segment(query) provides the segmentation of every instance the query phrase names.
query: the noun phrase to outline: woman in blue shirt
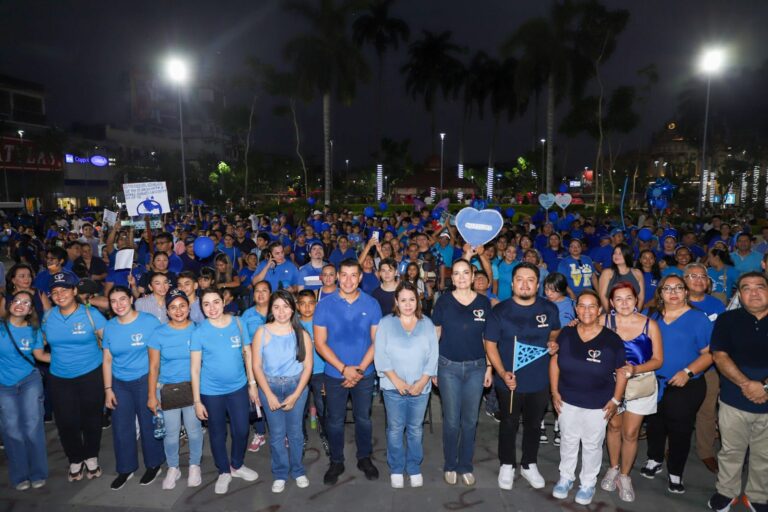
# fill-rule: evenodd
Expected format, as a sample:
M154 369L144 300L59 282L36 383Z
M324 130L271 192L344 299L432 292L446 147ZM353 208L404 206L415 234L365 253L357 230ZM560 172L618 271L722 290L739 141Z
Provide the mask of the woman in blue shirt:
M734 267L730 255L727 250L716 247L709 250L708 265L707 273L712 283L712 289L711 294L722 301L726 304L731 299L735 285L739 275Z
M183 420L189 444L189 474L187 482L188 487L198 487L201 482L201 474L200 463L202 454L203 438L201 422L196 416L191 397L188 405L174 409L165 409L160 401L162 386L177 384L189 384L191 380L190 369L190 341L196 325L190 320L190 309L188 296L182 290L174 289L167 295L166 300L169 322L155 329L148 340L149 366L148 407L155 415L159 409L163 410L166 432L163 443L168 469L162 488L168 490L173 489L181 475L179 467L179 434Z
M512 272L519 262L517 258L517 250L515 246L511 244L504 249L503 255L503 259L494 266L494 272L493 293L498 297L500 301L506 300L512 296Z
M640 270L643 276L645 295L648 299L645 304L646 307L652 307L654 304L654 300L656 289L661 278L661 272L655 255L653 251L649 249L645 249L640 251L636 265L636 268Z
M162 447L162 441L154 438L153 431L152 412L145 406L148 393L148 381L149 363L146 343L160 323L153 315L136 311L133 307L133 298L129 289L118 285L111 289L108 296L110 307L115 316L109 321L104 329L103 348L103 370L105 389L105 406L112 410L113 441L116 460L117 476L110 486L113 491L122 488L138 468L138 456L136 444L136 422L139 427L143 459L146 470L140 481L141 485L150 485L161 472L161 466L165 459Z
M272 486L272 493L283 493L288 476L295 478L297 487L305 488L310 484L302 462L304 434L302 426L309 381L312 373L313 361L312 356L313 346L309 335L301 324L293 295L285 290L278 290L270 297L269 312L266 324L258 329L253 342L253 371L259 386L259 393L270 429L270 443L271 467L274 480Z
M409 474L411 487L422 487L421 464L423 460L423 420L431 389L431 378L437 376L437 364L439 353L437 337L433 322L422 314L418 291L410 282L401 282L395 293L395 308L393 313L382 319L376 332L374 362L378 373L387 411L387 459L391 474L391 487L396 488L404 487L404 473Z
M78 278L70 272L62 271L51 276L49 286L52 300L55 305L43 318L41 329L51 349L51 363L49 379L54 416L60 440L70 464L68 477L69 481L81 480L85 474L89 479L98 478L102 472L98 462L102 429L102 415L104 404L104 386L102 370L102 356L100 341L106 320L98 310L80 305L76 299Z
M0 366L3 370L0 374L0 427L8 460L8 471L11 485L21 491L44 486L48 475L46 443L43 419L43 385L40 373L35 367L34 359L50 363L50 354L44 353L42 336L37 327L37 317L34 307L34 295L26 290L15 293L7 303L9 319L3 321L0 330Z
M258 473L243 465L248 436L249 402L258 403L256 382L253 378L251 362L251 341L246 335L238 318L224 313L224 297L219 289L208 288L201 292L201 305L207 320L198 325L191 338L191 381L196 415L201 420L207 420L211 449L219 474L215 487L215 494L225 494L233 477L254 482L258 477ZM227 455L227 416L229 420L232 440L230 453Z

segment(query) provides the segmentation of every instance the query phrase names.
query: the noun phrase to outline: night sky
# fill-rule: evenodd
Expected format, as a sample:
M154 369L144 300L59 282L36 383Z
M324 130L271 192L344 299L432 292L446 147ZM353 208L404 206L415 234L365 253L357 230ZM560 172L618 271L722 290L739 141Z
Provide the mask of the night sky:
M73 122L127 123L126 78L129 68L157 68L161 57L177 49L194 58L198 73L217 73L226 85L244 72L242 63L248 55L285 67L281 50L286 41L306 28L303 23L281 9L279 1L233 0L160 0L106 1L5 0L0 5L0 73L42 83L48 91L49 121L65 128ZM730 68L753 67L765 60L768 43L768 1L622 0L603 2L610 8L627 8L631 13L629 25L620 37L616 52L604 68L606 87L641 84L635 70L656 63L660 78L642 115L642 125L622 142L622 149L646 147L653 133L674 115L677 95L688 80L696 76L694 64L700 49L709 42L724 42L730 49ZM547 13L548 2L497 0L403 0L395 4L393 14L409 22L412 41L424 28L432 31L453 30L455 42L469 48L466 61L477 48L496 55L499 44L524 20ZM412 100L405 91L399 68L406 60L406 45L387 55L385 135L396 139L410 138L413 158L422 162L430 152L429 118L420 99ZM335 168L340 169L348 157L352 166L373 164L370 152L374 147L375 79L360 87L356 101L350 107L336 106L334 114ZM266 151L291 153L293 135L287 119L272 116L274 101L265 96L257 108L256 148ZM502 127L497 148L497 160L507 162L532 145L532 102L527 115ZM558 163L569 175L594 162L594 142L587 138L569 139L558 136ZM461 104L438 101L438 130L447 132L445 158L447 167L456 165ZM301 107L301 121L305 133L306 153L320 163L322 127L319 100ZM491 119L487 115L484 122L476 119L467 130L466 161L482 162L487 158ZM728 88L728 73L712 82L714 88ZM369 48L365 51L375 77L375 56ZM239 93L231 92L229 100L237 102ZM563 104L558 111L561 115L568 109ZM540 131L544 134L543 110Z

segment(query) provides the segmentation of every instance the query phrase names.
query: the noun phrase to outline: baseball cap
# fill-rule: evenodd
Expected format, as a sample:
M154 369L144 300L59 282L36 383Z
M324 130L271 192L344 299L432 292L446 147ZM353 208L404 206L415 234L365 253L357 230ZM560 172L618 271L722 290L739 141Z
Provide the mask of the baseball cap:
M74 274L68 271L63 271L52 275L49 279L49 289L53 290L55 288L59 287L73 289L77 287L79 283L78 277Z
M444 231L440 233L439 237L443 237L450 238L450 234L448 232Z
M185 300L189 305L189 300L185 293L179 289L176 288L169 291L165 298L166 308L177 298L181 298Z
M185 246L188 245L192 244L195 242L196 238L195 236L189 236L185 238L184 242Z
M619 228L613 228L615 229L611 230L610 235L611 237L617 234L622 234L623 236L623 231Z
M99 284L95 280L84 278L79 281L77 285L77 289L79 294L95 294L99 292L101 288Z

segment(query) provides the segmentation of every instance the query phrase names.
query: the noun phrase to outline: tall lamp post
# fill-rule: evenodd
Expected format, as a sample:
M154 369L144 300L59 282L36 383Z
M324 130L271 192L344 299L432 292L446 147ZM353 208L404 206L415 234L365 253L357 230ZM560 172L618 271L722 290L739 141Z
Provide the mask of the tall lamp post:
M22 188L24 192L22 192L22 197L23 209L25 212L27 207L26 200L23 194L26 192L26 177L24 157L23 149L23 139L25 131L20 128L17 132L19 139L19 153L21 156L21 164L23 180L22 181ZM7 188L7 175L6 177L6 190Z
M181 159L183 190L183 202L185 214L189 211L188 206L187 184L185 162L185 152L183 126L183 113L181 92L182 86L188 82L189 78L189 71L187 63L179 57L169 57L166 63L166 73L169 80L176 85L177 91L179 119Z
M546 141L545 137L540 139L541 146L540 173L542 173L542 180L544 180L546 175L545 164L545 149ZM547 190L543 190L544 193L547 193ZM538 185L538 179L537 181L537 187Z
M707 79L704 121L702 144L700 177L699 194L697 212L697 216L701 218L706 187L705 183L706 151L710 97L711 81L712 76L720 72L724 65L725 61L725 53L723 49L719 48L708 48L701 54L699 62L699 68L701 72L705 74Z
M444 146L444 142L446 133L442 132L440 134L441 145L440 143L440 193L441 199L443 194L443 168Z

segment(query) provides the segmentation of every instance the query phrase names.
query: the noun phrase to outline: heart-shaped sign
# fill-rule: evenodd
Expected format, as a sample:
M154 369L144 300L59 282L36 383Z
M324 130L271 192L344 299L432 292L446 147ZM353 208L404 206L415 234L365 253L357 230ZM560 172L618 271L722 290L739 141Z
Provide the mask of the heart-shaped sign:
M465 207L457 213L455 223L459 232L463 239L473 247L478 247L492 240L497 236L501 229L503 224L503 216L496 210L486 209L480 210L470 207Z
M555 202L560 208L565 209L571 204L572 200L572 196L568 193L560 193L555 196Z
M538 196L538 200L540 205L547 210L551 208L555 203L555 195L551 193L543 193Z

